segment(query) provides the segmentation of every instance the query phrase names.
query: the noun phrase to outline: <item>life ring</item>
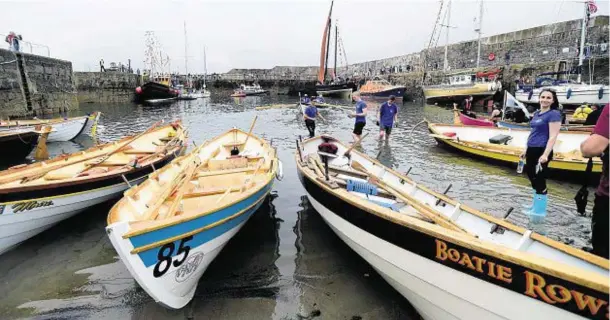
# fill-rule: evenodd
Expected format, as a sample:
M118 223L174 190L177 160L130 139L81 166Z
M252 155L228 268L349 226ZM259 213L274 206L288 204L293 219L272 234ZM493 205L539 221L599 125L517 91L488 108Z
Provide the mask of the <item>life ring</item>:
M495 55L493 52L489 54L488 59L490 61L496 60L495 59Z
M570 99L570 98L572 94L572 89L570 88L568 88L566 95L566 99Z
M598 93L598 99L602 99L604 94L604 87L600 87Z

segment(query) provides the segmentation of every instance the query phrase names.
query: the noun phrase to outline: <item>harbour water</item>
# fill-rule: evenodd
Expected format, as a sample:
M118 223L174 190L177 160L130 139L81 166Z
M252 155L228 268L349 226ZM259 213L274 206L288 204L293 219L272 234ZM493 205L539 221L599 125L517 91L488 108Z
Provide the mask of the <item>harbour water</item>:
M291 103L294 99L282 96L252 97L233 99L213 95L211 99L176 102L167 106L146 107L131 105L84 105L70 117L98 110L103 113L98 130L99 140L103 142L141 131L156 121L181 118L189 130L190 140L198 144L234 126L247 130L254 116L259 116L253 133L274 142L284 166L284 179L275 183L273 194L212 264L201 280L193 301L181 310L168 310L156 304L135 282L118 258L104 231L107 213L112 203L99 205L55 226L0 257L0 318L71 319L406 319L419 318L410 304L387 284L372 268L338 239L310 206L297 179L293 157L296 139L307 131L296 108L285 108L256 111L253 107L273 103ZM371 115L364 130L371 133L363 142L361 150L395 169L406 172L416 181L442 192L452 183L448 195L479 210L501 217L511 206L516 208L508 219L519 226L528 225L520 205L531 202L531 189L526 176L517 174L514 168L492 165L448 151L436 145L423 124L411 130L420 120L451 122L452 114L448 110L416 103L406 103L400 107L398 123L388 144L376 140L377 128ZM590 246L590 219L577 215L573 197L580 186L572 183L549 181L549 213L544 229L550 237L579 248ZM354 120L348 118L346 109L321 110L328 123L317 121L318 133L327 133L349 142ZM91 139L80 138L76 141L48 145L52 155L88 148L95 143Z

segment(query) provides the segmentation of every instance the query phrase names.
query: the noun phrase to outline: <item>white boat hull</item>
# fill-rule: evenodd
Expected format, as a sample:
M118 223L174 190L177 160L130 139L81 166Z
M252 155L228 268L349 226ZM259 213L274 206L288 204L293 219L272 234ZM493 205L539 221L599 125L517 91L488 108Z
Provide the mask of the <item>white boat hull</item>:
M68 141L72 140L85 131L87 127L87 123L91 121L86 117L79 117L56 123L51 125L52 129L47 141L50 142L57 142ZM17 128L24 129L34 129L36 126L20 126ZM7 131L14 130L15 126L10 128L0 128L0 131Z
M121 183L116 185L61 197L30 199L15 203L5 204L0 203L0 207L4 211L0 215L0 254L4 253L24 241L40 233L56 224L77 214L92 206L120 196L129 186L125 183ZM146 179L146 177L141 177L130 181L132 185L140 183ZM42 205L42 206L28 210L25 203Z
M330 96L338 97L344 99L350 99L352 95L353 92L351 88L346 88L346 89L326 90L318 90L316 91L318 95L324 95L325 97Z
M246 211L236 225L208 241L196 247L190 247L181 264L175 266L182 254L174 256L173 262L161 276L155 276L155 268L165 268L161 262L147 266L140 255L131 253L135 248L131 241L122 237L131 230L128 222L120 222L106 227L111 242L129 271L144 290L158 303L168 308L179 309L185 306L193 297L200 279L209 265L221 251L229 240L239 231L262 204L268 192L257 200L255 205ZM193 237L206 237L202 233L193 235ZM160 249L153 249L155 254ZM183 243L190 244L182 238ZM159 252L165 252L162 247Z
M579 316L531 298L525 295L513 292L454 270L443 265L410 252L381 239L353 225L332 212L317 201L308 193L308 199L314 208L337 235L352 249L370 264L383 278L409 301L424 319L584 319Z
M546 88L550 88L556 91L559 103L563 105L575 105L579 106L586 103L605 104L609 103L610 98L609 87L606 85L578 85L574 86L558 86L544 87ZM517 100L525 103L534 104L539 104L539 95L542 88L533 89L533 92L530 97L530 92L525 92L521 90L517 91L515 95ZM603 88L603 93L601 97L599 96L600 88ZM568 99L568 89L572 90Z

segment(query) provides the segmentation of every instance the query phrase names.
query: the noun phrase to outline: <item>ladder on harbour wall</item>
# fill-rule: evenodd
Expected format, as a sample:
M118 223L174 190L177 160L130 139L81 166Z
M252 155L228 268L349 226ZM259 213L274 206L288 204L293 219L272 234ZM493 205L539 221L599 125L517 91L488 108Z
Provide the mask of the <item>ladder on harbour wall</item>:
M28 114L32 114L33 110L31 98L31 94L29 88L28 80L25 69L23 56L21 53L15 52L17 64L20 75L22 86L23 93L26 103L26 109Z

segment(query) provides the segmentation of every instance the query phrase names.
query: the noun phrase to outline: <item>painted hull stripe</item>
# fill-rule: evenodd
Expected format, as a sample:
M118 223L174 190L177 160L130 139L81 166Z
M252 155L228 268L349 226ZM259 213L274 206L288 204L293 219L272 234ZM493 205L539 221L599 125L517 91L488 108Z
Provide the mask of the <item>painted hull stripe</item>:
M262 197L253 207L243 213L228 221L212 228L193 235L193 239L184 244L187 245L191 248L196 248L218 237L231 230L249 218L261 205L266 197ZM158 250L151 250L153 249L139 253L138 255L146 267L150 267L154 265L159 261L158 256ZM183 253L178 253L178 249L182 240L181 238L173 242L175 250L173 250L172 257L179 255L182 257Z

